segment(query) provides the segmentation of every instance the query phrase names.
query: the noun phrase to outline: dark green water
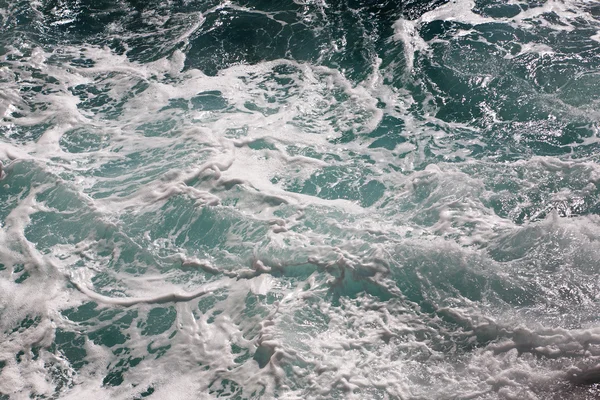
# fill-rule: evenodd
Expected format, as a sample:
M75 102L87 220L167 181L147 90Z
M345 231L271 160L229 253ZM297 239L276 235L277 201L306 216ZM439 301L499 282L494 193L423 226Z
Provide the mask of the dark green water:
M0 399L532 399L597 399L600 395L600 322L598 318L600 249L600 6L593 0L315 1L0 1Z

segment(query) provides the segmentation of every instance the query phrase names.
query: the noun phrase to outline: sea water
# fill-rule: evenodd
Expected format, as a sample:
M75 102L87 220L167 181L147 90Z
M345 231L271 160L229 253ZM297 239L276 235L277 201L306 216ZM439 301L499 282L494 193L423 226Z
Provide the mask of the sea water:
M600 398L600 140L600 3L594 0L452 0L448 1L298 0L0 0L0 399L595 399Z

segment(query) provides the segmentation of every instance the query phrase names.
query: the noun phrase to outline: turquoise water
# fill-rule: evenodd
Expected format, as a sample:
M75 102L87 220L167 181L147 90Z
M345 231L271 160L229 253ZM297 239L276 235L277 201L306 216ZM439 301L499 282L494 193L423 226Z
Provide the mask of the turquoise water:
M600 399L600 280L600 5L592 0L371 1L367 0L185 1L0 0L0 399L541 399Z

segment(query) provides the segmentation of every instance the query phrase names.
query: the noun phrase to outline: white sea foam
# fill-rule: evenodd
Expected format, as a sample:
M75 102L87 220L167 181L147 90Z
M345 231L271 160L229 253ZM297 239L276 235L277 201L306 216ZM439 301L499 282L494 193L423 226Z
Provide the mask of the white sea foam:
M69 67L37 48L13 66L31 65L60 82L58 91L26 98L9 79L1 101L7 123L18 130L50 122L37 140L21 140L18 135L3 136L0 151L6 176L1 184L14 205L0 224L2 315L2 360L9 360L0 373L0 392L22 399L33 393L64 398L131 398L153 387L156 398L209 398L243 388L245 396L264 391L263 397L300 398L544 398L544 390L598 359L596 304L597 284L589 281L599 263L597 217L577 214L582 202L594 196L600 173L595 162L541 157L501 163L473 158L468 150L446 147L443 139L462 129L478 132L467 124L442 122L426 109L423 120L404 115L412 102L406 92L387 87L378 71L365 84L355 85L334 69L282 60L230 67L212 78L196 70L184 70L185 56L180 52L149 64L138 64L105 48L65 49L93 60L92 68ZM472 12L470 2L457 2L426 14L416 22L398 22L396 39L404 41L410 57L429 46L417 35L418 24L443 17L475 24L490 20ZM406 135L416 139L388 149L367 149L363 141L381 122L384 114L376 105L382 99L397 116L405 117ZM385 185L380 197L368 206L362 205L356 188L362 175ZM153 309L175 309L173 323L157 334L143 334ZM78 86L102 88L111 99L102 113L85 105L94 92L73 93ZM93 300L99 313L82 322L66 312ZM119 344L106 343L95 334L114 324L119 326ZM416 167L429 159L425 152L429 142L449 161ZM518 18L534 18L559 6L551 2ZM326 184L349 187L346 197L325 194ZM124 383L114 387L103 381L112 372L123 372ZM347 130L361 138L348 144L331 143ZM74 334L62 348L48 350L64 331ZM90 145L67 142L74 129L88 129L72 136L76 139L90 135ZM197 221L204 217L214 220L207 234ZM333 181L321 183L327 168L336 168ZM18 326L27 317L41 317L28 328ZM21 266L30 276L21 283L15 283ZM533 44L519 53L549 51ZM75 369L73 352L88 363ZM32 104L46 104L46 110L28 110ZM152 124L158 124L161 135L153 136ZM300 186L313 178L315 189ZM139 360L122 371L116 366ZM217 243L208 251L202 240ZM130 97L140 84L148 87ZM114 119L104 116L116 108Z

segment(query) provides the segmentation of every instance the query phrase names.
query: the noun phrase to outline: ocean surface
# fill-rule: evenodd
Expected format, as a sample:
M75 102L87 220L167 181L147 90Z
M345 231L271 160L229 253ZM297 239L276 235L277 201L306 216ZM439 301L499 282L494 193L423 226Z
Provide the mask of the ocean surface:
M270 399L527 400L600 399L600 1L591 0L0 0L0 399Z

